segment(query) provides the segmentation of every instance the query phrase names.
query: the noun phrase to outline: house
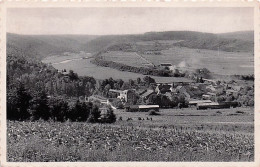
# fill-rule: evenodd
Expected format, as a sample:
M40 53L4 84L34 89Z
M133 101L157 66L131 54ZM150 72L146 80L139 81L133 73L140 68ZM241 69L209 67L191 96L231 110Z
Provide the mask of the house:
M230 87L232 88L232 89L236 91L239 91L243 88L240 86L235 85Z
M99 101L101 103L105 104L109 104L109 100L108 99L98 95L93 95L87 98L89 99L87 99L89 102L94 101Z
M200 90L206 90L206 86L208 86L202 83L197 83L196 87L197 86Z
M238 91L230 89L226 90L226 95L230 95L237 96L238 95Z
M122 101L129 102L133 102L137 100L136 95L136 91L132 89L128 90L122 90L124 91L119 90L111 89L108 91L112 92L117 93L119 94L117 98L121 99Z
M207 91L212 92L216 92L216 88L213 88L215 87L211 85L207 85L206 88Z
M216 86L214 86L215 90L215 93L218 94L222 94L224 91L224 87L220 85Z
M210 100L211 98L211 96L206 94L203 94L202 97L203 100Z
M177 86L176 88L176 92L179 93L180 93L184 94L187 99L190 99L190 96L187 92L185 87L183 86Z
M203 78L204 83L212 84L213 85L217 85L217 81L208 79L205 79Z

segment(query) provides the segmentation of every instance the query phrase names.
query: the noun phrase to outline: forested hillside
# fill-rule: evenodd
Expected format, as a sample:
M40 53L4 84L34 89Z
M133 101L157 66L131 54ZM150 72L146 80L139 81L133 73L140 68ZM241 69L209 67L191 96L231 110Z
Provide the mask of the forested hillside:
M78 101L75 103L71 103L73 98L93 93L95 88L96 80L91 77L78 77L77 74L72 71L69 72L68 75L64 75L52 67L42 63L35 58L30 58L29 54L9 44L7 46L7 118L13 120L25 120L29 119L33 120L42 119L46 120L51 119L58 121L64 121L69 119L73 121L86 121L88 118L90 122L97 122L93 120L92 115L98 112L98 108L91 103L86 104ZM79 112L83 110L88 112Z

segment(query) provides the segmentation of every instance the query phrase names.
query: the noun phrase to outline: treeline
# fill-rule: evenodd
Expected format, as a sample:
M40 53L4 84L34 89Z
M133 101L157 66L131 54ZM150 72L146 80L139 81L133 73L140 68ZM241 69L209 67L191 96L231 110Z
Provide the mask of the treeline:
M34 94L30 94L28 90L24 86L22 83L11 93L13 94L8 94L7 99L7 119L12 120L16 120L23 121L27 120L34 121L42 119L43 120L50 120L62 122L69 120L70 121L85 121L93 123L99 122L106 123L112 123L116 121L116 117L111 107L107 107L108 111L102 115L98 105L94 104L90 102L82 102L78 101L75 103L70 103L62 98L60 97L53 97L47 96L46 92L42 91Z
M145 75L162 76L167 77L172 76L171 72L170 70L162 69L149 68L143 67L135 67L120 63L115 62L102 59L102 57L96 57L95 59L91 61L93 63L99 66L108 67L116 69L122 71L126 71L130 72L139 73Z
M254 79L254 74L249 75L251 74L247 75L235 75L235 77L241 80L252 81L254 81L255 77Z
M188 102L184 95L182 94L177 94L179 95L172 94L171 97L162 94L156 95L158 94L154 94L150 96L149 97L146 102L146 104L151 105L159 105L160 108L172 108L176 107L180 108L184 108L188 107Z

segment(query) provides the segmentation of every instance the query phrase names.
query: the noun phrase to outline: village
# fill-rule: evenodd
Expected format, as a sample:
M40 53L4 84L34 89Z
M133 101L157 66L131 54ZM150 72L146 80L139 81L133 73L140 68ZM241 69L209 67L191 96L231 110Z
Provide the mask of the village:
M232 82L228 82L217 80L211 79L207 79L197 76L192 79L194 80L180 81L169 80L151 83L149 87L143 87L136 89L124 89L126 90L109 89L109 97L104 97L100 95L93 95L89 97L82 99L86 101L97 102L104 104L103 106L110 106L114 109L123 109L127 112L141 112L154 111L158 112L162 108L193 108L198 110L209 109L235 108L243 105L237 100L241 90L243 89L242 86L237 83L233 80ZM177 68L169 63L161 63L160 66L162 68L166 68L172 70L178 70L178 74L182 72L183 69ZM106 107L102 108L106 110Z

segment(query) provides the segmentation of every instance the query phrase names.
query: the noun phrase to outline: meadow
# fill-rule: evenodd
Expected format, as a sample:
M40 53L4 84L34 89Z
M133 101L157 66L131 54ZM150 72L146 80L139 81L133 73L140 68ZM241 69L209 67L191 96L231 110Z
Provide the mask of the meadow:
M127 113L120 110L116 111L117 118L122 117L122 119L113 124L106 125L75 122L59 122L45 121L29 122L7 121L8 161L14 162L19 161L33 162L44 161L48 162L51 161L254 161L253 110L248 108L240 108L238 109L230 109L216 110L200 111L196 113L192 109L188 110L183 110L167 109L160 112L161 115L152 116L147 113ZM126 120L129 116L133 120ZM223 116L216 116L218 114ZM206 117L206 119L201 118Z
M125 71L121 71L107 67L104 67L98 66L90 62L92 58L88 59L83 59L82 57L78 56L73 56L71 59L70 56L56 55L49 57L42 60L42 62L52 64L53 67L59 70L61 70L66 69L67 71L72 70L78 74L80 76L91 76L97 79L107 79L111 77L114 79L121 79L127 81L130 79L136 80L139 76L139 78L143 78L146 76L141 74L130 72ZM186 78L174 77L164 77L152 76L157 82L164 81L162 82L171 81L181 81L186 82L190 81L190 80Z
M114 51L110 51L103 54L102 55L103 58L108 61L111 61L124 64L135 67L145 67L146 64L151 64L148 62L135 52L130 52Z

